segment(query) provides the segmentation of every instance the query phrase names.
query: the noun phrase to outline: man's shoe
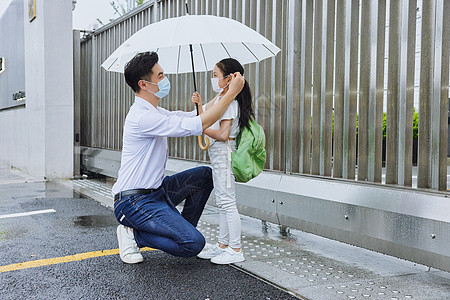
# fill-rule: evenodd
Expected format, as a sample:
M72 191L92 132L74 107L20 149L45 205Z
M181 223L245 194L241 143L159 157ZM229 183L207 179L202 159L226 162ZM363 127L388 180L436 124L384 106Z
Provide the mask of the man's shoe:
M234 263L246 261L245 260L242 250L238 252L235 251L229 247L227 247L222 253L215 257L211 258L211 262L217 264L229 264Z
M121 260L126 263L131 264L139 263L143 261L143 257L134 239L134 236L130 228L126 227L120 224L117 228L117 234L119 246L119 252Z
M205 259L210 259L224 252L224 249L220 248L218 244L216 244L213 246L209 244L207 244L204 248L197 256L198 258Z

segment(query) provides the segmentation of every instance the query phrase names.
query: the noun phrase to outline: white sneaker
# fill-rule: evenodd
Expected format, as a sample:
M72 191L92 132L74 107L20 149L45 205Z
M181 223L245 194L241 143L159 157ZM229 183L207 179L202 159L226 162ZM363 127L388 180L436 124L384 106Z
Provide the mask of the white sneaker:
M203 250L197 255L198 258L205 259L210 259L218 255L219 255L225 251L224 249L220 248L218 244L216 244L213 246L210 244L206 244L211 246L205 246Z
M211 258L211 262L217 264L228 264L240 262L246 261L245 260L242 250L238 252L234 251L231 247L227 247L222 253L217 256Z
M143 257L134 239L134 236L130 228L126 227L120 224L117 228L117 233L119 248L119 252L121 260L126 263L131 264L139 263L143 261Z
M206 251L213 248L215 245L216 244L205 243L205 245L203 249L202 250L202 251Z

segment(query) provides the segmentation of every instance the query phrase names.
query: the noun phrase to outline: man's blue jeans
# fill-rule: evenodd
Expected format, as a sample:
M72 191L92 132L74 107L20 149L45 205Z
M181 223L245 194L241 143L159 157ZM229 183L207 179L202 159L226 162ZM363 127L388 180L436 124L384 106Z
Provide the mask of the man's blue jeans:
M191 257L196 255L203 249L205 242L203 235L195 228L202 213L213 187L211 167L198 167L164 178L161 188L151 194L126 196L119 199L114 205L114 211L117 219L122 225L133 228L134 236L139 247L149 247L161 250L172 255L183 257ZM175 207L181 202L186 200L181 215Z

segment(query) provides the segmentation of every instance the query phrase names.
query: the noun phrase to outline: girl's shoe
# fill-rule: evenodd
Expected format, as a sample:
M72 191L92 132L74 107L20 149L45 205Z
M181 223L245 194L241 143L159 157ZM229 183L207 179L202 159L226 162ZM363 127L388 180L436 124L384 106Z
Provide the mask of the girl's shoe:
M240 262L246 261L245 260L242 250L238 252L234 251L231 247L227 247L222 253L212 258L211 257L211 262L217 264L228 264Z
M218 244L216 244L212 247L208 247L208 249L205 245L205 247L197 256L198 258L205 259L210 259L218 255L219 255L225 251L224 249L220 248Z

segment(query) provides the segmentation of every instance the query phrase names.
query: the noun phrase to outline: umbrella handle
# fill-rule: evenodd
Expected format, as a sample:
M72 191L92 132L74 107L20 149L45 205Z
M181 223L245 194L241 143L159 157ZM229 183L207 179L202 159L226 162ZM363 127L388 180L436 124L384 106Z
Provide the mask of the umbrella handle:
M205 145L203 145L202 136L198 136L198 143L201 150L203 150L203 151L208 149L210 145L210 143L209 138L205 136L204 141L205 139Z

